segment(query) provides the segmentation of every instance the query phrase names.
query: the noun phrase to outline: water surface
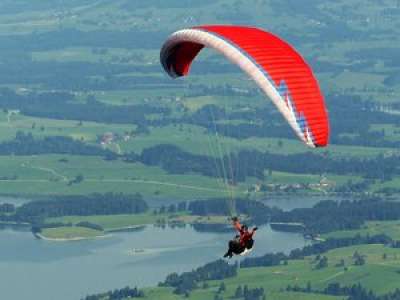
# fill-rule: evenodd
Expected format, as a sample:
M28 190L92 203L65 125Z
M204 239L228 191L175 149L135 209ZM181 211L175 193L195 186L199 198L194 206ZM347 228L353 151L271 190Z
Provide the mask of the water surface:
M62 242L54 242L35 239L26 227L17 229L8 227L0 229L0 290L4 299L24 299L59 300L80 299L86 295L123 287L127 285L140 287L153 286L165 279L166 275L172 272L180 272L187 271L219 258L223 255L228 240L232 237L233 233L199 233L189 226L182 228L160 228L152 226L148 226L141 231L137 232L114 233L111 237L88 241ZM305 246L305 241L301 235L291 233L275 232L268 226L263 226L257 233L256 246L251 256L261 255L267 252L276 251L282 251L287 252L294 248ZM142 249L136 254L134 249Z

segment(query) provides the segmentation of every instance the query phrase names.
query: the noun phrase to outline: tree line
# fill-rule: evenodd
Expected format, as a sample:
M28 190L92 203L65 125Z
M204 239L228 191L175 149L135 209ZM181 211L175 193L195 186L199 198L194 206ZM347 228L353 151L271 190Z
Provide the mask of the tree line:
M264 288L260 287L261 288L249 288L246 283L243 287L240 285L235 289L235 293L234 294L233 299L237 299L252 300L265 300L266 296Z
M350 200L337 201L329 200L321 201L310 208L299 208L287 211L274 207L270 207L262 203L262 202L239 198L234 200L223 198L219 198L203 200L195 200L188 203L182 202L177 206L184 210L188 210L191 214L203 216L214 215L231 215L232 211L238 214L248 215L249 219L248 222L256 224L264 224L269 222L280 223L300 223L304 225L305 229L304 233L312 235L340 230L345 230L360 229L366 221L387 221L400 219L400 203L395 201L390 201L384 200L378 197L367 197L359 200L349 201ZM173 212L178 211L176 207L171 207L167 210ZM163 212L167 211L165 207Z
M0 142L0 155L29 155L52 154L68 154L72 155L95 156L113 157L116 156L111 150L103 149L97 146L86 144L84 142L64 136L47 136L42 139L35 139L32 134L18 131L14 139L9 141Z
M291 223L295 222L304 224L308 233L325 233L338 230L345 230L358 229L367 221L381 221L398 220L400 217L400 203L393 201L385 201L379 198L371 198L355 201L335 201L329 200L319 202L311 208L300 208L289 211L279 211L271 217L271 222L280 222Z
M330 238L324 241L316 243L300 248L292 250L288 255L280 252L278 253L268 253L259 257L253 257L244 259L241 263L241 268L267 267L281 265L282 263L286 264L288 260L304 259L304 257L314 255L320 255L334 249L359 245L378 244L391 245L394 241L389 237L385 235L363 236L358 236L346 238Z
M330 238L325 241L314 244L298 249L292 250L289 255L282 253L268 253L261 257L247 258L241 262L240 267L243 268L266 267L287 264L289 260L302 259L307 256L315 255L319 256L324 253L337 248L348 247L356 245L375 244L389 244L394 242L391 238L385 235L365 236L367 237L358 236L350 238ZM169 274L166 278L164 282L160 283L159 286L173 287L176 294L182 294L188 297L191 291L200 287L199 282L210 280L220 280L237 276L237 264L231 265L222 260L218 260L190 272L186 272L179 275L176 273ZM340 295L349 296L348 300L398 300L398 290L385 296L390 298L363 298L359 296L366 294L360 290L368 291L360 287L338 287L337 284L331 284L324 290L313 290L310 283L306 288L294 287L288 286L287 291L293 291L332 295ZM255 289L246 293L249 300L252 299L262 300L264 296L264 291L259 289ZM244 288L238 286L235 292L234 298L244 297ZM224 285L222 281L219 292L224 290ZM320 262L324 262L324 257L321 257ZM203 282L203 287L208 285ZM325 264L327 262L325 257ZM369 291L368 294L372 295Z
M286 291L291 292L296 292L307 293L328 295L335 296L347 296L347 300L400 300L400 289L397 289L393 292L381 295L378 295L370 290L363 287L360 283L349 286L343 286L339 283L329 283L327 287L323 290L319 290L313 289L310 282L309 282L305 288L301 287L297 285L293 286L289 285L286 289Z
M194 215L206 216L209 215L231 215L233 210L237 214L242 214L247 216L251 219L249 221L256 224L264 224L268 222L271 216L278 214L282 211L276 207L271 208L258 201L253 201L251 200L238 198L234 200L228 199L216 198L218 199L199 200L191 201L188 206L188 210Z
M255 177L261 180L265 179L265 170L269 170L287 172L299 174L313 174L320 175L326 173L342 175L361 175L368 179L388 180L393 176L400 174L399 161L398 155L386 156L380 155L370 158L344 157L329 157L323 154L308 152L288 155L252 150L243 150L237 153L232 153L217 159L217 165L214 158L204 155L193 154L185 151L175 145L167 144L162 144L143 149L142 154L131 153L124 155L125 162L140 162L147 165L160 167L171 174L183 174L193 172L199 173L205 176L220 178L224 173L222 165L229 166L232 171L228 179L233 184L245 181L247 177Z
M103 30L83 31L72 28L65 28L52 31L22 35L5 35L0 37L0 50L8 50L23 49L26 51L44 51L62 49L70 47L87 47L120 48L130 48L135 49L139 44L141 49L159 49L161 42L168 36L168 32L156 31L151 32L135 30L127 31L115 31ZM40 39L40 43L36 42Z
M329 100L329 117L331 121L331 133L330 142L334 144L367 146L370 147L400 147L400 142L386 139L385 130L373 130L372 126L376 124L391 124L397 127L400 127L400 120L397 116L383 112L378 104L370 99L362 99L359 95L355 95L347 92L341 92L333 94L329 94L325 97ZM203 127L213 133L218 132L219 134L239 139L243 139L254 137L295 138L294 134L289 127L276 110L271 104L265 104L265 107L256 109L236 110L229 112L225 109L216 105L211 104L204 106L189 116L184 117L181 121ZM238 124L231 124L227 122L221 122L227 120L246 120Z
M65 196L58 196L54 199L31 201L20 206L15 209L15 214L8 216L0 216L4 220L19 222L27 222L35 224L41 224L45 218L52 217L56 217L76 215L78 216L101 215L124 214L136 214L148 211L148 206L140 194L128 195L120 193L107 193L105 194L77 195Z
M121 289L117 289L103 293L93 295L89 295L82 299L83 300L121 300L135 298L144 298L145 296L144 292L136 287L132 288L131 288L127 286L127 287Z
M227 278L235 277L237 274L237 264L231 265L223 260L218 260L207 264L194 270L189 272L185 272L179 275L176 273L169 274L166 278L164 282L160 283L159 286L166 286L174 288L174 293L179 294L184 294L188 295L191 291L197 288L200 282L208 280L221 280Z
M125 124L146 124L146 114L162 114L166 116L171 112L168 108L159 106L157 107L145 104L131 105L112 105L103 103L99 101L93 96L89 96L84 103L75 101L73 94L65 92L30 93L26 95L20 95L6 88L0 89L0 107L4 109L18 109L24 115L42 118L47 118L63 120L94 121L95 122Z
M15 205L8 203L1 203L0 206L0 214L7 214L14 213L16 208L15 209Z

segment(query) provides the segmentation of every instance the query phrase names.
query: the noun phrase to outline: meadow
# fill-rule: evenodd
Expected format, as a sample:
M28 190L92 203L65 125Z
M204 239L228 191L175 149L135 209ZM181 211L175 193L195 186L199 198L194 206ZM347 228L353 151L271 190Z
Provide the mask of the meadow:
M169 109L168 113L145 114L145 132L134 122L97 122L63 117L35 117L16 107L0 106L0 144L12 141L19 132L30 133L38 140L56 136L69 137L84 144L108 149L120 156L112 161L100 156L57 154L0 156L0 195L37 198L110 192L131 194L140 193L158 207L166 202L231 196L265 200L273 196L273 191L258 191L259 186L301 186L296 192L278 191L280 195L295 199L299 195L336 196L336 190L345 189L346 196L380 194L399 195L400 175L388 177L354 171L339 175L335 173L311 174L306 171L300 174L276 170L265 170L265 180L249 177L243 182L228 186L222 180L192 172L184 174L168 173L161 167L123 161L122 156L131 153L140 154L146 149L162 144L172 144L191 154L207 156L218 166L224 154L246 150L254 150L276 154L293 155L310 151L330 159L361 160L397 157L399 153L400 133L398 120L400 91L398 50L400 21L398 1L390 0L375 1L347 0L330 1L314 0L303 6L302 1L276 0L201 0L152 0L142 1L120 0L109 1L79 0L62 1L48 0L2 0L0 6L0 92L6 88L21 96L50 93L68 93L73 96L70 104L85 104L93 98L110 108L138 105ZM192 66L192 76L175 80L167 78L159 63L159 49L166 37L177 29L206 24L239 24L261 27L284 38L294 45L311 65L320 83L331 117L333 142L326 149L307 149L291 135L276 137L253 136L241 138L227 137L189 121L206 106L220 107L227 115L253 113L274 109L262 95L254 83L215 52L206 50ZM314 256L273 267L240 269L237 277L225 280L226 290L217 294L225 299L231 299L238 285L265 288L267 299L286 300L345 300L341 297L285 291L288 285L304 287L310 282L313 288L321 290L334 282L349 285L360 283L380 295L398 288L400 265L400 250L377 244L335 249L325 254L328 259L328 267L317 270ZM51 218L45 221L72 223L74 226L44 229L41 235L55 239L93 238L113 230L167 221L223 223L227 220L221 216L206 218L184 215L171 216L148 213L139 215L96 216ZM170 288L145 288L145 299L177 300L181 299L198 300L215 299L221 281L209 281L204 288L199 287L187 297L175 295ZM400 240L400 222L368 222L359 230L332 232L321 238L385 234ZM236 118L219 119L219 125L257 125L271 120ZM104 232L76 226L82 220L103 226ZM354 266L353 256L356 251L366 257L366 265ZM106 144L100 145L102 137L109 132L118 137ZM282 121L272 113L273 125L283 125ZM329 182L330 188L323 188L319 185L322 180ZM361 191L351 187L365 183ZM351 106L339 97L354 101ZM356 114L371 109L368 115Z
M316 268L315 256L307 257L303 260L290 260L287 265L240 269L236 277L223 280L227 290L221 292L217 292L222 281L209 281L206 288L199 287L192 292L188 298L174 294L170 288L145 289L146 299L176 299L213 299L217 293L224 299L232 298L237 287L246 285L250 288L264 288L267 297L284 300L299 299L348 299L343 297L309 293L291 292L286 291L287 286L297 286L305 288L310 281L312 289L322 290L334 282L347 286L360 283L362 286L366 286L377 294L384 294L397 289L400 266L400 250L378 245L365 245L335 249L324 254L328 260L328 267L321 269ZM355 266L353 256L355 252L366 256L366 264L361 266ZM337 266L344 260L345 266Z

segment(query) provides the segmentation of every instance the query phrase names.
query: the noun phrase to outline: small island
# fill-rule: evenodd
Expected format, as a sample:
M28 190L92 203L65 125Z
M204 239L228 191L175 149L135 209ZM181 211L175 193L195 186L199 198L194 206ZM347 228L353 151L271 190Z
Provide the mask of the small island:
M35 236L41 239L51 241L76 241L89 239L93 239L102 237L106 237L105 232L89 228L82 227L78 226L65 226L63 227L49 228L43 229L41 233L36 233Z

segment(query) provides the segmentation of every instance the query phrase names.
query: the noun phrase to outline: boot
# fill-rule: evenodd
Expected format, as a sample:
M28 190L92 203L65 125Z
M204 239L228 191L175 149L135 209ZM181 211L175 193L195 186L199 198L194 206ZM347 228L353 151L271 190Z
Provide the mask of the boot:
M224 255L223 257L226 258L227 257L232 258L233 254L232 255L232 251L228 250Z

